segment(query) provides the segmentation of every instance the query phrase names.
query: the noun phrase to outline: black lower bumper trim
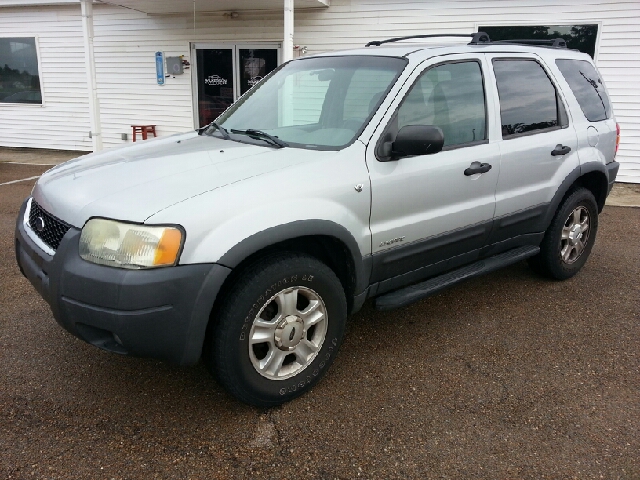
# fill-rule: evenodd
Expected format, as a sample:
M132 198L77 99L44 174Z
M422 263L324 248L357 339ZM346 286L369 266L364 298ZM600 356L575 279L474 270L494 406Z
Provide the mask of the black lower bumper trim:
M608 185L607 196L611 191L612 189L619 170L620 164L616 160L606 165L607 172L608 178Z
M54 256L46 255L27 235L22 220L25 206L23 204L16 227L16 257L21 270L50 306L57 322L72 334L98 347L118 353L157 358L184 365L196 363L201 354L205 333L213 303L230 269L216 264L185 265L147 270L127 270L98 265L81 260L78 250L80 231L72 227L63 238Z

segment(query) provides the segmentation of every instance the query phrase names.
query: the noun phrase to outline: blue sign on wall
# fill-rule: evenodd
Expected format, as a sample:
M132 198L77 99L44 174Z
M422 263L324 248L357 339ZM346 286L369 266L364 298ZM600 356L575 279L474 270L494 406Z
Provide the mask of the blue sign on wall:
M156 63L156 67L157 81L158 85L164 85L165 81L164 64L164 56L163 52L156 52L155 57Z

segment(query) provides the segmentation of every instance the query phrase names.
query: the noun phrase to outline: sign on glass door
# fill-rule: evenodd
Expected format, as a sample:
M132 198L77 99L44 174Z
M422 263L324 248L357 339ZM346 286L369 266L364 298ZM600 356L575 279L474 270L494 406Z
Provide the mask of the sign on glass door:
M195 82L197 90L195 96L197 100L198 126L204 126L214 120L242 95L278 66L279 46L275 45L270 48L249 48L253 45L237 45L221 46L196 44L196 64L197 78Z
M277 50L273 49L239 49L240 85L240 95L242 95L261 80L265 76L277 67Z
M197 54L199 126L207 125L228 108L234 102L233 53L233 49L198 49Z

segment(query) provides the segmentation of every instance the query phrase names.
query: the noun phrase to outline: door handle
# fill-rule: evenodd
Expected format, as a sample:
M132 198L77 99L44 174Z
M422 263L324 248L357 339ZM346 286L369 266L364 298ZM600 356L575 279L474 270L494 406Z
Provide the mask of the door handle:
M470 176L476 174L485 173L492 169L492 165L487 163L481 163L476 161L471 163L471 164L464 172L464 176Z
M551 153L552 156L558 156L565 155L571 151L571 147L567 146L563 146L562 144L558 144L555 148Z

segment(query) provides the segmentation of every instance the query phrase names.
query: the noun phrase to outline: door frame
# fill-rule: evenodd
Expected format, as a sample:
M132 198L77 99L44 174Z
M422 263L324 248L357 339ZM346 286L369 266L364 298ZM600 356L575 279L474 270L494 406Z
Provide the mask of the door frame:
M197 55L197 50L202 49L225 49L232 50L233 86L232 84L234 104L240 97L239 54L239 50L244 49L273 49L277 50L277 65L280 66L282 62L282 42L191 42L190 45L192 73L191 81L192 87L193 123L195 129L199 128L198 80Z

